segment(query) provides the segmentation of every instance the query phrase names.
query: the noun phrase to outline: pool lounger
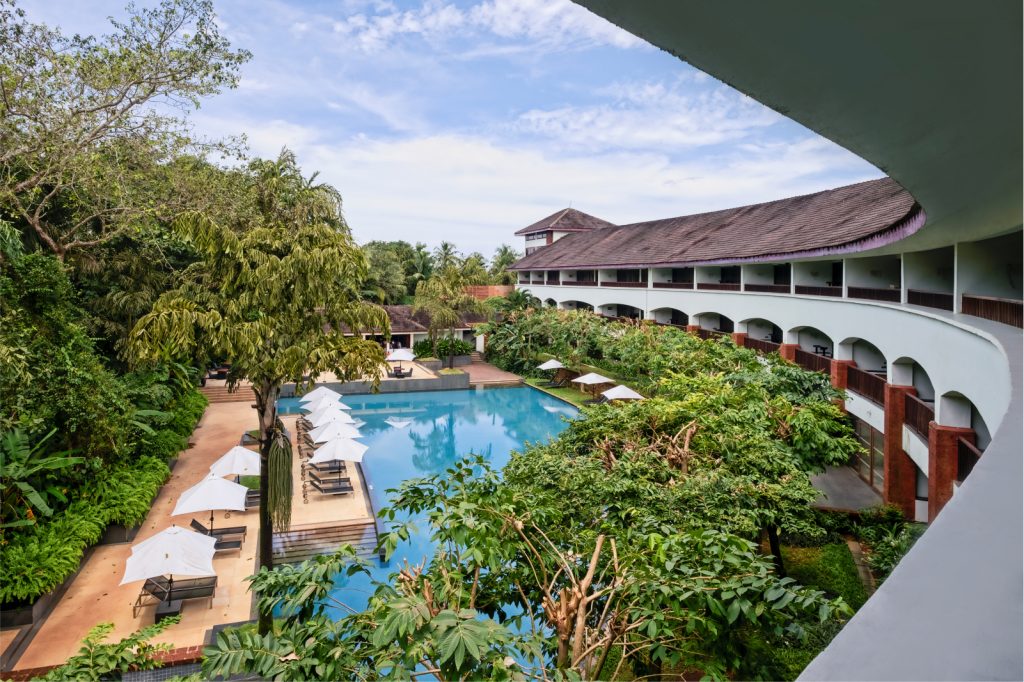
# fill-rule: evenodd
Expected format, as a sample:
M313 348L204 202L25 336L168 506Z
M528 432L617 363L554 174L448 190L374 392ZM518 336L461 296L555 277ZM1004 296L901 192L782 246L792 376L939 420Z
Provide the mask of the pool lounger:
M192 519L190 525L195 530L206 535L211 535L216 538L222 538L241 535L244 540L247 534L247 526L239 526L220 528L215 528L212 532L200 522L196 519Z
M139 610L147 606L166 601L171 601L204 598L210 598L210 605L212 609L212 600L216 592L217 576L185 579L170 581L165 577L158 577L147 579L142 588L133 607L133 618L138 617Z

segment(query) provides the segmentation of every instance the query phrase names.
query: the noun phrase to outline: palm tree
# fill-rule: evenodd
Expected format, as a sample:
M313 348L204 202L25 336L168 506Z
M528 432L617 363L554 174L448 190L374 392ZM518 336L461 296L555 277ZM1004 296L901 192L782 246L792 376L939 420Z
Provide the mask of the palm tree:
M461 259L457 249L454 244L443 240L440 245L435 249L434 258L436 269L444 271L453 268L458 267Z
M512 272L508 272L507 268L516 262L522 256L514 248L506 244L502 244L496 251L491 261L490 270L490 274L495 284L515 284L517 280L516 274Z
M410 261L407 265L407 272L408 294L415 294L416 288L420 281L423 281L430 278L434 270L434 259L424 243L417 243L413 254Z
M161 296L150 312L138 321L130 336L129 349L134 361L148 363L162 359L167 350L186 358L198 348L209 348L232 363L227 383L234 390L243 379L251 383L257 409L261 465L260 546L260 565L271 568L273 530L290 524L291 496L291 447L275 408L284 383L294 382L299 390L313 382L321 372L332 371L343 380L371 376L376 382L385 357L379 344L361 339L359 331L374 329L389 335L389 320L383 309L359 300L363 281L367 275L367 260L353 240L338 210L337 191L303 179L290 153L273 162L261 162L254 167L253 188L261 207L261 224L237 231L197 214L186 214L174 222L174 230L194 247L201 260L183 273L181 286ZM272 614L260 610L259 632L269 632ZM343 336L342 329L351 330L355 336Z
M482 303L466 292L466 282L457 268L451 267L436 274L428 280L420 282L417 287L415 302L413 309L414 313L425 312L429 318L429 331L435 354L437 350L437 335L439 331L447 329L451 338L455 338L455 328L462 320L465 313L483 312ZM454 359L453 352L448 352L448 368L453 367Z

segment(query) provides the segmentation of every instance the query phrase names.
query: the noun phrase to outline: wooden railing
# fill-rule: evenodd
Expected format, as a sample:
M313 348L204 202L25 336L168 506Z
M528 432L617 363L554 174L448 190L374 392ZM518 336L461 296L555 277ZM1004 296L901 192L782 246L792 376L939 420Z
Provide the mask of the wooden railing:
M795 351L795 362L806 370L823 372L827 374L831 373L831 361L827 358L823 356L808 352L798 347Z
M618 281L608 282L600 282L600 285L604 287L615 287L638 288L647 288L647 282L622 282Z
M950 311L954 310L954 297L952 293L947 293L912 289L908 289L908 304L917 305Z
M759 284L749 283L744 285L744 290L750 292L781 293L790 294L790 285L772 284Z
M754 339L747 336L744 340L744 346L764 353L777 352L780 344L765 340Z
M984 452L964 438L958 438L958 445L957 472L957 482L963 482L971 472L983 453Z
M532 280L531 284L537 285L541 285L545 284L545 280L541 279L539 280Z
M697 284L697 289L710 290L733 291L739 291L742 286L738 283L713 283L703 282Z
M563 282L563 285L584 286L597 286L598 282L593 280L575 281L568 280Z
M879 375L851 366L847 370L847 388L880 406L884 406L886 380Z
M963 314L975 316L1018 327L1024 326L1024 304L1021 300L1009 299L963 294L961 301Z
M560 280L557 278L548 278L546 281L546 285L560 285Z
M905 396L905 413L904 424L914 431L926 441L928 440L929 426L930 422L934 420L934 409L932 404L926 402L917 397L907 393Z
M705 340L727 336L728 332L718 330L706 329L702 328L697 330L698 337Z
M808 295L821 296L838 297L842 297L842 287L838 286L817 286L795 285L795 293L799 295Z
M693 289L693 282L653 282L653 288L685 289Z
M902 292L898 289L863 287L848 286L846 295L850 298L891 302L900 302Z

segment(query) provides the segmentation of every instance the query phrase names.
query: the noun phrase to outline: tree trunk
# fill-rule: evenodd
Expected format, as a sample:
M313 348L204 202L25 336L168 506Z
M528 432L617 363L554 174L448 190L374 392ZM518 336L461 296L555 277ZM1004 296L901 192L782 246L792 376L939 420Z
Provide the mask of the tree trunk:
M778 577L786 577L786 573L782 556L777 526L769 526L766 530L767 532L770 548Z
M448 365L449 369L454 369L454 326L450 330L449 342Z
M268 500L269 494L269 459L276 419L276 395L280 388L266 385L260 389L253 388L256 397L259 426L260 473L259 542L258 565L256 571L265 566L268 570L273 569L273 527ZM272 627L272 613L260 611L258 615L258 631L260 635L267 635Z

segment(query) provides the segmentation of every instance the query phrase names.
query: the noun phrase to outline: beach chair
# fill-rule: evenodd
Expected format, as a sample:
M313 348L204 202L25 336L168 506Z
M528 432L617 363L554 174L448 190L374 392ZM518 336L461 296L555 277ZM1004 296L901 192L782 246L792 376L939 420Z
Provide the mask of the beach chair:
M200 522L196 519L192 519L190 525L193 529L206 535L211 535L217 539L241 535L244 541L247 534L247 526L239 526L220 528L215 528L212 532Z
M212 600L216 592L217 576L185 579L171 581L166 577L161 576L148 579L144 582L133 608L133 618L138 617L138 611L147 606L156 605L162 602L172 602L193 599L210 598L210 605L212 609Z

